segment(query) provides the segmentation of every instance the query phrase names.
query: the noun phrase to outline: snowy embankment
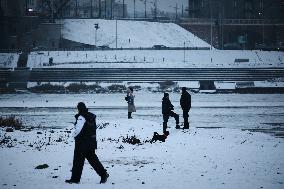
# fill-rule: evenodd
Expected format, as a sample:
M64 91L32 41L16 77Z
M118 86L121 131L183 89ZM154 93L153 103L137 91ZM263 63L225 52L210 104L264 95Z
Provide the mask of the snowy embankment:
M17 63L19 56L19 54L17 53L0 53L0 68L13 68L17 67Z
M117 23L115 20L93 19L69 19L61 21L62 25L62 37L69 40L86 44L94 45L99 46L106 45L115 49L116 45L116 36L117 38L117 48L127 48L152 47L155 45L164 45L168 47L184 47L184 45L187 47L210 47L210 45L196 36L176 24L172 23L147 22L145 21L137 21L117 20ZM99 28L96 32L95 25L98 24Z
M256 50L252 51L232 50L184 50L186 51L180 50L105 50L103 51L56 51L32 52L29 56L27 66L32 68L37 67L71 68L210 68L214 67L219 68L242 68L275 67L284 67L284 52L268 51L260 51ZM49 66L49 58L53 57L53 64ZM240 59L246 62L241 62L235 61Z
M170 189L199 188L233 189L248 188L283 188L284 176L284 146L283 139L279 139L260 133L243 132L235 129L203 129L191 128L187 130L176 130L173 125L169 128L170 134L166 142L149 143L154 131L161 132L162 126L155 122L138 119L129 120L120 118L116 120L106 120L102 122L98 119L98 156L110 174L107 184L99 185L99 177L86 161L80 185L73 185L65 184L64 180L70 177L72 165L74 142L69 131L71 127L64 129L50 130L40 130L5 132L4 128L0 129L1 145L0 157L1 161L0 184L1 188L52 189L79 188L122 188L126 189L141 188L155 189L160 188ZM134 136L141 141L140 145L133 145L125 142L126 137ZM35 167L46 163L49 167L45 169L35 169Z

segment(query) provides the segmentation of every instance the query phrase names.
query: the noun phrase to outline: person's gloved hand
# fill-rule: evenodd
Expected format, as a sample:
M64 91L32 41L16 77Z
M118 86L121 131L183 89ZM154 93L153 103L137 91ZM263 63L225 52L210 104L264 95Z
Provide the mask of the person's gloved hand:
M76 120L76 122L79 116L79 114L77 114L74 116Z

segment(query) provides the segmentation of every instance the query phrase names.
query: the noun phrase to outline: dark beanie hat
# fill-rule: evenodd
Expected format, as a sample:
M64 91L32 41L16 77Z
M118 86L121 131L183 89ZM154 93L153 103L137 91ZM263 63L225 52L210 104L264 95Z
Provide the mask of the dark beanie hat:
M169 94L165 92L164 95L164 97L168 97L169 95Z
M186 91L186 87L182 87L182 91Z
M86 112L87 110L86 106L83 102L79 102L77 106L79 112Z

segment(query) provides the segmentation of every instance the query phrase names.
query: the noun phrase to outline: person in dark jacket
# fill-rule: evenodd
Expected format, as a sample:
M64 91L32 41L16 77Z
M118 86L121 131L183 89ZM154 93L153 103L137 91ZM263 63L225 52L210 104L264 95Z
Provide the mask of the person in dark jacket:
M162 106L163 122L163 133L166 133L167 125L167 124L169 117L174 117L176 122L176 129L177 129L181 128L179 126L179 115L173 112L172 110L174 110L174 106L172 105L170 100L169 99L169 95L168 93L164 93L164 96L162 100Z
M191 95L186 91L186 87L182 87L182 92L180 100L180 105L183 111L184 125L184 129L188 129L189 128L189 124L188 120L189 116L189 111L191 107Z
M74 138L75 136L75 145L73 163L72 174L71 179L64 181L71 184L74 183L79 183L81 178L83 168L85 159L86 158L90 164L101 178L100 183L105 183L109 175L99 160L96 154L95 155L95 150L97 145L96 138L96 116L92 113L88 112L88 110L83 102L79 102L77 106L78 112L75 116L76 120L75 125Z
M128 119L132 119L132 115L131 117L132 112L136 112L136 108L134 102L135 95L133 93L133 88L130 87L127 91L127 95L128 111Z

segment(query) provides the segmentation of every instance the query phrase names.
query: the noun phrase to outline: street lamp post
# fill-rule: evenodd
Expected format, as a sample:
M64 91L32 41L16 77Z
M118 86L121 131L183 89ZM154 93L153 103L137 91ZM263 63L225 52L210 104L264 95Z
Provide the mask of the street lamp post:
M92 0L90 0L90 4L91 12L90 16L92 19L93 15L93 7L92 2L93 4Z
M99 28L99 24L97 22L94 27L95 27L95 46L97 46L97 31Z
M178 7L177 6L177 2L175 8L176 15L175 18L177 22L177 11Z
M181 9L182 13L181 11L182 17L183 19L184 15L184 8L182 3L182 11Z
M111 19L113 19L113 0L111 0L111 7L110 5L111 11Z
M212 14L212 0L210 0L210 44L211 42L210 50L212 50L212 46L214 45L212 45L213 41L213 28L212 21L213 23Z
M117 22L117 18L116 20L116 50L117 48L118 35L118 32L117 27L118 29Z
M54 4L53 0L51 0L51 7L52 11L51 18L52 16L51 20L53 24L54 22Z
M157 19L157 8L158 10L157 0L155 0L154 7L155 5L155 19Z
M105 0L104 5L104 7L105 11L104 9L105 15L105 20L107 17L107 4Z
M101 0L99 0L99 10L98 17L101 18L101 11L102 13L101 8Z
M25 14L27 17L28 11L28 0L26 0L25 3ZM1 2L0 5L1 7Z
M78 1L76 0L75 5L75 15L77 19L78 16Z
M123 14L123 18L125 18L125 14L124 5L124 0L123 1L123 6L122 7L123 11L122 9Z
M177 2L175 6L168 6L174 9L175 13L175 19L177 22L178 16L178 11L179 9L177 4Z
M184 60L184 64L185 62L185 41L184 44L184 58L183 56Z
M264 17L263 13L259 12L261 13L259 13L262 19L261 21L262 23L262 44L264 47Z
M135 15L133 15L135 20L136 16L136 1L134 0L134 10L133 14Z
M145 16L144 14L146 20L147 15L146 8L147 0L144 1L145 9Z

